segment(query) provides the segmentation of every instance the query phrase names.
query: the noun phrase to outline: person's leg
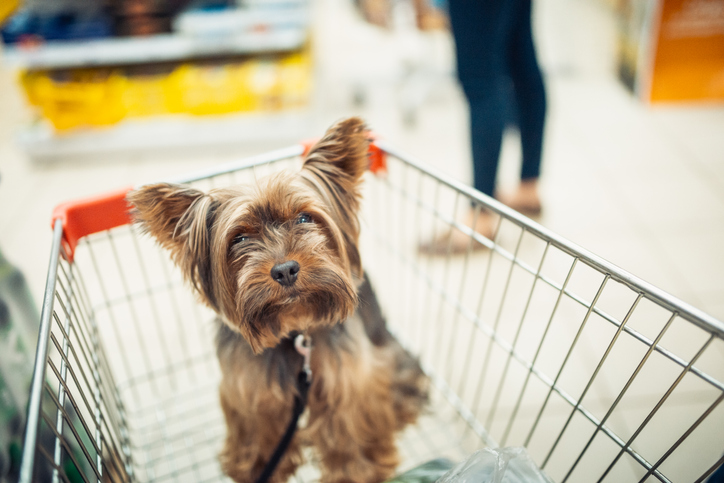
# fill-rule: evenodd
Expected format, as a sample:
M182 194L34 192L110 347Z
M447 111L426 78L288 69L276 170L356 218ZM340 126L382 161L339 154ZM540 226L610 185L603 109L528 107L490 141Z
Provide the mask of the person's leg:
M471 150L473 161L473 186L478 190L492 197L494 193L498 169L502 138L505 125L503 113L505 109L505 105L501 97L503 93L499 82L492 80L484 89L487 95L468 94Z
M538 63L534 46L531 23L531 0L511 0L513 6L511 10L512 26L506 53L508 70L513 88L518 127L519 126L522 150L521 181L516 191L509 194L498 194L500 200L509 206L531 216L539 214L541 210L541 204L538 192L538 179L540 175L544 125L546 110L546 95L542 76Z
M502 137L505 124L505 111L506 103L504 85L506 72L506 38L511 26L506 10L509 0L449 0L449 13L452 32L455 40L458 76L469 105L471 147L473 162L473 184L475 188L492 197L495 185Z
M531 18L531 0L515 0L515 21L513 25L512 37L508 54L509 70L513 84L516 102L522 149L521 180L525 182L536 181L540 174L544 127L546 112L546 94L541 71L537 60L532 33Z
M458 76L469 105L471 150L473 161L473 184L476 189L492 197L494 192L502 137L506 119L506 101L505 82L507 81L506 64L507 43L511 27L510 0L449 0L448 8L451 27L455 42ZM442 255L464 253L468 250L480 249L484 246L457 229L452 229L419 246L421 254ZM496 219L491 212L473 206L466 212L463 223L489 239L493 238Z

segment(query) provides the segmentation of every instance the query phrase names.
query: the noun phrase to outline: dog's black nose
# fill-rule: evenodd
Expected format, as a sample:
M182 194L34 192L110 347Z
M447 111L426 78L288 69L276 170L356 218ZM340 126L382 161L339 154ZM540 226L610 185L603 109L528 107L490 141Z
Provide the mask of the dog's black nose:
M298 273L300 269L298 262L291 260L273 266L271 270L271 277L283 286L291 286L296 282Z

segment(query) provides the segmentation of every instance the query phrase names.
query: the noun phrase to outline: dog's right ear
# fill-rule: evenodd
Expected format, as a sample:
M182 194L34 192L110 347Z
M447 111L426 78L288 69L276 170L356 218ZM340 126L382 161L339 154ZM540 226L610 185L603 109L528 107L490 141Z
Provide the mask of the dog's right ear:
M165 183L144 186L129 193L126 198L133 206L131 214L136 223L141 226L142 230L155 238L161 246L169 250L175 262L198 290L208 298L212 305L215 305L213 290L204 282L209 279L210 267L210 250L215 213L219 203L210 196L200 191L187 186Z
M140 225L143 231L150 234L165 248L175 252L182 250L182 246L187 240L197 217L193 213L198 211L200 200L204 197L204 193L198 190L184 186L165 183L159 183L142 187L129 193L126 198L133 206L131 214L135 222ZM196 205L196 209L191 209Z

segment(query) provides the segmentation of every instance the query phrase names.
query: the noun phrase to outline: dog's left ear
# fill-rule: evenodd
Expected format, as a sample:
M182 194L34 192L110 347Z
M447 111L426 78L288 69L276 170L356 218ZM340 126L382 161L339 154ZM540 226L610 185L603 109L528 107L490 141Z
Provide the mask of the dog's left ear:
M354 199L348 201L355 203L359 200L358 187L364 173L369 167L368 151L369 145L369 132L365 124L360 118L353 117L338 122L328 129L324 137L311 148L304 161L304 168L330 183L341 195L350 194Z
M361 278L362 272L359 251L357 246L359 237L359 222L357 217L361 196L359 190L363 175L369 165L368 153L369 143L369 131L361 119L354 117L339 122L329 128L324 137L311 148L305 160L301 174L303 178L318 192L344 239L344 255L349 259L349 265L353 275Z

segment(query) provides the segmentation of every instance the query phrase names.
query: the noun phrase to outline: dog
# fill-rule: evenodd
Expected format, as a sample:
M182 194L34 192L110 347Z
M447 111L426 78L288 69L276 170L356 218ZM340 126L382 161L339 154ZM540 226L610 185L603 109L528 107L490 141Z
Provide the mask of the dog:
M309 151L298 172L281 172L253 185L214 189L206 193L187 186L162 183L143 186L127 195L135 222L167 250L203 303L217 313L216 350L222 373L219 396L228 431L220 459L223 472L237 482L252 482L262 473L285 432L299 391L295 380L304 367L304 359L295 348L295 338L302 334L313 341L308 365L312 375L308 396L306 424L296 433L273 474L271 481L285 482L304 461L303 447L310 446L319 462L323 482L380 482L392 476L399 460L394 438L399 430L416 421L428 401L428 381L417 360L404 349L389 332L369 281L363 270L358 245L360 229L358 215L361 199L360 188L368 163L369 132L361 119L351 118L335 123Z

